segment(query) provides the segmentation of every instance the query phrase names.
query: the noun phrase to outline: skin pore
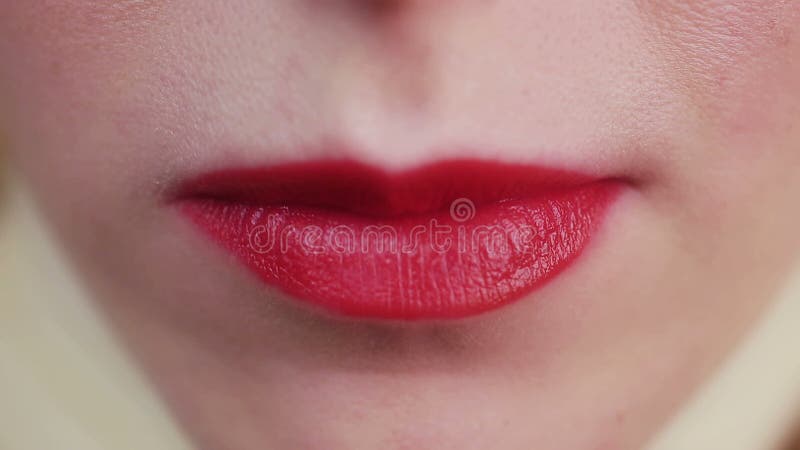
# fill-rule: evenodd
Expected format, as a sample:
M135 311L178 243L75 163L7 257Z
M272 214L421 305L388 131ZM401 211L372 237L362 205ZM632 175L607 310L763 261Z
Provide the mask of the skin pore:
M192 438L204 449L485 449L636 449L647 441L721 361L758 316L798 256L800 176L800 3L776 0L445 1L193 0L29 1L0 5L0 134L6 137L13 164L27 177L41 207L104 312ZM300 308L266 287L198 234L167 202L168 192L189 177L222 165L269 165L319 158L348 158L383 167L400 169L448 158L478 158L557 166L625 180L626 188L584 259L524 301L489 314L454 322L388 323L340 319Z

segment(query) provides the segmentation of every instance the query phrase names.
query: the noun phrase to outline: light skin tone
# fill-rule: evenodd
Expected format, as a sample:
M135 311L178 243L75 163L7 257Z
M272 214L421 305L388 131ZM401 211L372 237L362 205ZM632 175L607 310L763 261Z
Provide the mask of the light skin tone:
M14 163L25 175L47 217L107 316L197 445L209 449L636 449L645 444L724 358L764 308L798 256L800 164L800 3L774 0L446 1L145 1L29 0L0 5L0 126ZM626 179L626 188L584 259L527 299L489 314L450 323L391 324L342 320L297 307L263 284L204 239L165 200L165 192L189 176L223 165L271 164L325 157L346 157L388 167L407 167L453 157L489 158L562 167Z

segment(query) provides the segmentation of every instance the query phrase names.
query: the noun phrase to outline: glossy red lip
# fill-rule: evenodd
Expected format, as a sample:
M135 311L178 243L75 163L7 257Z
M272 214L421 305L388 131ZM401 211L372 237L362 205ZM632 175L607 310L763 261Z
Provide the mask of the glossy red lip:
M232 252L264 281L298 300L318 306L334 313L353 317L391 319L442 319L469 316L507 305L533 291L576 260L588 243L619 191L620 182L600 180L576 173L531 166L482 161L444 161L408 171L392 172L350 161L327 161L251 169L231 169L206 174L184 185L180 197L181 210L208 235Z

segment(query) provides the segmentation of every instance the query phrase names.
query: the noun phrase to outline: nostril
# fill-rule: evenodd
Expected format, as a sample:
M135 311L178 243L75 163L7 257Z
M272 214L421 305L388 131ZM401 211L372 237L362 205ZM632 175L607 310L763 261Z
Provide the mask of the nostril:
M354 13L375 18L385 16L390 16L407 8L414 0L315 0L305 0L304 5L314 10L327 9L341 9Z
M392 16L401 11L409 1L407 0L361 0L360 2L364 12L370 16L370 17L377 18Z

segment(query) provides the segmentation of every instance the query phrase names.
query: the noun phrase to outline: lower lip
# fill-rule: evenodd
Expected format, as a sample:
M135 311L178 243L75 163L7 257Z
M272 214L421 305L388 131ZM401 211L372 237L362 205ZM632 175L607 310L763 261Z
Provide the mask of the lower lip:
M536 290L577 261L597 232L620 190L620 183L612 180L588 180L580 175L528 167L482 164L484 176L476 176L477 182L444 186L441 180L451 176L472 177L460 164L444 164L434 168L391 174L360 166L339 163L333 171L328 164L259 169L232 170L211 174L190 183L179 201L181 211L213 240L232 253L261 280L299 302L320 308L336 315L356 318L396 320L456 319L479 314L511 304ZM339 179L326 191L332 173ZM409 194L407 187L426 186ZM480 186L486 179L495 180Z

